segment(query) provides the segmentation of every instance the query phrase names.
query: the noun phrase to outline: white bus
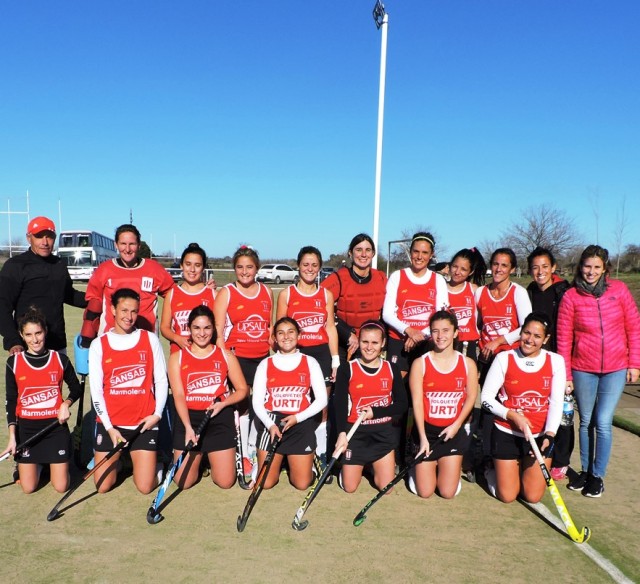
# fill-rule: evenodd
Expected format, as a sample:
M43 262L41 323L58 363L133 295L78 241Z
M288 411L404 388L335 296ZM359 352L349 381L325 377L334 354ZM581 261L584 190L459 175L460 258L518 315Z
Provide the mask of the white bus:
M97 232L88 230L77 230L75 231L63 231L59 234L57 255L65 262L72 280L81 280L88 281L96 267L105 260L117 257L117 253L114 240Z

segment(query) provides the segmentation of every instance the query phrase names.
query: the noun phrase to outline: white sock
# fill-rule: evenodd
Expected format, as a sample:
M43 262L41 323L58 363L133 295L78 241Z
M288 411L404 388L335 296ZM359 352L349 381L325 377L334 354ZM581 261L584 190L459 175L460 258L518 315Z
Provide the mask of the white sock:
M454 496L456 496L461 492L462 486L462 482L463 481L459 480L458 486L457 488Z
M327 422L321 422L315 431L316 439L317 443L316 452L321 459L324 454L326 459L327 432Z
M415 479L415 469L411 469L408 474L408 487L411 492L415 495L417 495L417 489Z
M496 491L497 485L495 468L488 468L484 470L484 475L487 482L488 489L490 493L493 497L497 497Z

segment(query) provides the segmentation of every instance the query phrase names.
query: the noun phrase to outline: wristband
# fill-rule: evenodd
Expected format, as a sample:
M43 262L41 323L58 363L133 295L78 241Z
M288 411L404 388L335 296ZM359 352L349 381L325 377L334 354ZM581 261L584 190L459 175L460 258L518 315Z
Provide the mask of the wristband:
M331 360L331 368L333 369L337 369L340 365L340 359L339 355L332 355Z

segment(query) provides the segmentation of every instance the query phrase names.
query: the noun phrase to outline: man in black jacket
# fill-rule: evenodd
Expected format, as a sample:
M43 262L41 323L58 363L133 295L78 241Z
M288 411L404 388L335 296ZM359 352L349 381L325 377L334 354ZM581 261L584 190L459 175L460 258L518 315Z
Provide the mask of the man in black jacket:
M48 330L46 338L46 348L63 351L67 346L63 307L64 303L81 308L86 307L84 293L74 289L66 267L59 257L52 253L56 235L55 224L47 217L36 217L29 222L26 235L30 248L25 252L6 261L0 272L0 335L2 335L4 348L11 354L24 350L24 346L16 325L17 318L24 314L30 306L35 306L42 312L46 319Z

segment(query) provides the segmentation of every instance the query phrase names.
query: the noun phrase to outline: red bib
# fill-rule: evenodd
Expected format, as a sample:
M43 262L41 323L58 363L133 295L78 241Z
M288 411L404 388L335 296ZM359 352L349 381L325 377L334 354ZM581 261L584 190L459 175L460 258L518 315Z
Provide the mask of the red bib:
M272 357L268 357L267 370L267 376L265 400L265 409L270 412L277 412L288 415L294 415L306 409L311 404L310 371L306 355L302 355L300 362L293 371L284 371L276 367Z
M59 356L56 351L50 351L47 363L43 368L33 368L21 353L15 353L13 370L18 390L18 398L16 410L16 417L24 419L41 419L56 418L63 400L61 391L64 374L64 370Z
M174 332L185 338L189 338L188 319L191 311L198 306L202 305L207 306L213 311L214 303L214 290L206 286L197 292L193 293L187 292L178 286L174 286L172 290L171 299L171 312L172 316L171 327ZM172 342L170 348L171 352L175 352L179 350L179 346Z
M378 370L372 374L367 373L362 367L359 360L349 362L351 372L349 384L349 406L348 423L356 423L361 410L367 407L385 407L391 405L392 401L393 375L390 363L383 360ZM392 421L390 416L363 421L362 425L377 424Z
M512 283L507 293L501 300L495 300L490 294L488 287L483 287L478 304L478 309L480 313L482 322L482 330L479 345L481 350L489 342L509 333L517 329L519 325L515 300L515 287ZM515 348L520 344L517 340L513 345L502 344L494 353L497 353Z
M473 291L470 283L466 282L462 290L456 293L448 291L449 306L456 316L459 328L458 340L463 341L477 341L480 336L477 326L477 310Z
M402 270L400 274L396 300L397 312L397 317L406 325L421 330L428 327L431 315L435 312L436 304L436 280L435 273L432 272L429 281L425 284L416 284L411 281L407 275L408 268ZM402 340L402 336L391 327L389 331L391 339Z
M327 312L326 289L320 288L311 295L306 295L300 292L295 285L288 287L289 296L287 308L287 316L293 318L297 322L301 329L298 339L298 345L302 347L323 345L328 343L328 336L326 330Z
M181 350L179 358L181 378L183 385L187 407L192 410L206 410L216 397L223 401L229 396L229 390L227 381L228 367L225 354L220 348L214 347L213 351L205 357L197 357L187 349Z
M227 321L225 325L225 343L227 347L234 351L236 356L246 358L261 358L268 354L270 349L269 338L269 327L271 322L272 308L272 302L267 289L264 285L259 284L258 292L254 298L249 298L243 295L233 283L226 286L229 296L229 301L227 309Z
M458 352L458 359L454 368L448 372L441 372L434 366L429 353L422 357L424 365L423 392L424 419L426 423L445 428L457 419L464 405L466 396L467 374L466 362L464 356Z

